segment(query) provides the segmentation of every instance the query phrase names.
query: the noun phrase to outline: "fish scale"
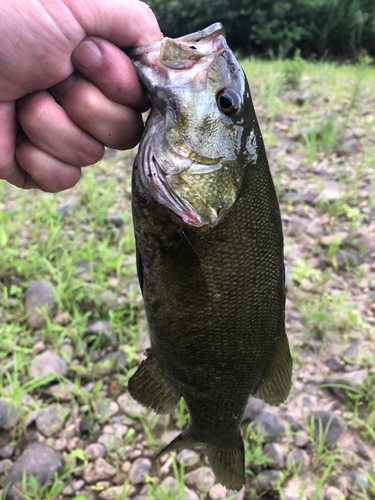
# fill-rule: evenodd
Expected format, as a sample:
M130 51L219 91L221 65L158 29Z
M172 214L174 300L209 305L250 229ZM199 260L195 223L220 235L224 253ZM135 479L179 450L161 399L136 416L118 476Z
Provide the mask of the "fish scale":
M138 402L160 413L168 413L177 405L181 397L185 399L190 416L188 426L162 452L204 445L211 466L219 481L230 489L240 489L244 482L244 449L240 429L241 419L250 394L272 404L279 404L286 399L290 389L292 364L284 323L285 300L282 227L277 199L262 139L244 74L226 43L222 26L217 24L200 32L172 41L173 52L168 52L169 39L136 49L130 55L157 111L151 112L133 169L132 203L137 252L137 267L150 332L151 346L147 356L129 382L129 392ZM206 125L204 110L189 109L182 126L178 116L187 109L179 107L181 93L177 84L180 70L184 96L188 91L207 106L206 114L215 124L211 133L222 136L227 128L228 141L221 149L230 153L216 165L203 165L208 149L194 146L192 167L185 160L181 169L167 163L171 157L177 159L182 137L189 139L191 131L196 145L197 117ZM222 88L230 90L228 99L238 94L238 104L233 118L220 107L217 97ZM186 57L193 37L195 46L202 53L187 60L172 62L175 55ZM201 72L198 86L195 77L198 65L205 65L207 85L202 87L203 77ZM169 141L157 140L156 135L167 135L173 115L176 121ZM144 172L151 172L158 177L158 191ZM162 59L154 66L159 52L166 57L166 67ZM188 86L189 63L195 70ZM152 155L144 153L143 143L152 148ZM189 173L189 167L195 172L202 167L202 174ZM183 188L187 177L191 188ZM192 212L188 219L185 206ZM230 68L236 67L236 79ZM168 72L173 72L173 77L167 79ZM149 161L156 161L151 170Z

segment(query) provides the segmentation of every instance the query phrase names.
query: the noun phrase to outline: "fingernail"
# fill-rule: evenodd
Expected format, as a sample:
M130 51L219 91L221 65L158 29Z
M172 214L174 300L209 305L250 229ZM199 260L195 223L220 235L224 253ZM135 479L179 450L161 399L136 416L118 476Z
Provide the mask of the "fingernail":
M67 91L73 84L76 80L76 78L75 74L73 74L63 81L57 84L53 87L50 90L50 91L54 97L57 97L61 95Z
M94 68L101 60L102 54L98 46L92 41L87 40L82 42L77 46L72 55L73 60L75 64L86 70L90 70Z

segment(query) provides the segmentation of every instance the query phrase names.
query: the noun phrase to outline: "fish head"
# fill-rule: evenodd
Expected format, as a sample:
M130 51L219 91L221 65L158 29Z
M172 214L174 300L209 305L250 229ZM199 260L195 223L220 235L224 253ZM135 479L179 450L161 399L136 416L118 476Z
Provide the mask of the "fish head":
M207 224L213 226L219 223L235 203L239 195L246 168L256 155L256 136L249 140L251 133L250 123L255 115L245 74L226 41L224 28L219 22L205 29L177 39L165 38L161 41L131 50L129 54L133 61L140 79L147 90L152 104L152 108L140 146L138 166L143 185L156 200L179 215L185 223L198 227Z

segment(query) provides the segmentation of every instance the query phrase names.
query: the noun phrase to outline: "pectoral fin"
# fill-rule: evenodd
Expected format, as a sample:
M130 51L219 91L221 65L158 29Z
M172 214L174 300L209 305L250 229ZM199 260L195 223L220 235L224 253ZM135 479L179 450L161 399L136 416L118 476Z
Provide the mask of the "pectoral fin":
M269 368L266 378L254 396L255 397L263 400L270 405L276 406L285 401L289 394L291 385L292 367L292 359L290 353L288 340L285 334L279 339L278 348L273 362Z
M133 376L129 379L128 389L131 396L142 405L154 410L157 414L164 414L169 413L179 404L180 396L176 391L161 370L157 361L150 352L147 358L142 362Z

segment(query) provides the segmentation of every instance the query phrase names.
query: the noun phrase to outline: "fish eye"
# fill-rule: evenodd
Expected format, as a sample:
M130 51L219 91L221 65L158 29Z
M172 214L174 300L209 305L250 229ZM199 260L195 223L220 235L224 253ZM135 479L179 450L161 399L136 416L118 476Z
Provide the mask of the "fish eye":
M226 88L219 91L216 97L217 102L219 110L223 113L228 116L232 116L237 113L240 107L241 101L240 97L234 89Z

